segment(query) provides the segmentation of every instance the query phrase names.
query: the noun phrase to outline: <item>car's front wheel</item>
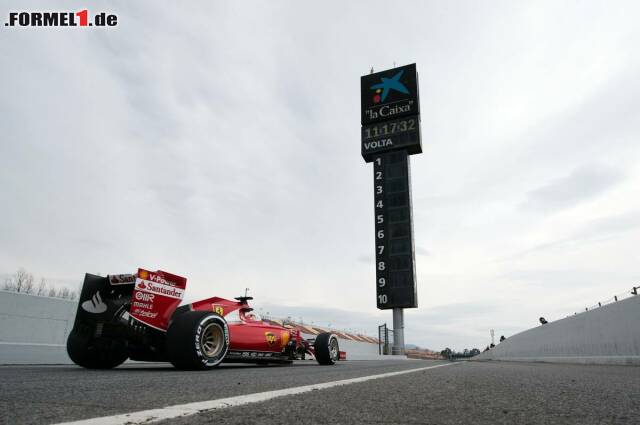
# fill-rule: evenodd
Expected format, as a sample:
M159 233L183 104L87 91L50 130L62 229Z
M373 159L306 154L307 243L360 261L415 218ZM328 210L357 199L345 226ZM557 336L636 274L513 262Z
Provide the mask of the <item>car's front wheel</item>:
M339 345L337 336L330 333L320 333L316 338L314 344L314 351L317 362L321 365L334 365L339 359Z
M229 346L229 333L227 324L224 318L216 314L205 311L188 311L176 317L167 330L166 349L170 361L177 369L194 370L211 369L219 364L227 354Z

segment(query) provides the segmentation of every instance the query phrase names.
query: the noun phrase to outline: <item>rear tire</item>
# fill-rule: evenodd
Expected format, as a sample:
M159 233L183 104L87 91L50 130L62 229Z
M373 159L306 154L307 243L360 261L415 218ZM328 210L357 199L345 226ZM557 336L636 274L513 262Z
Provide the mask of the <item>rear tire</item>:
M166 351L170 361L175 368L186 370L200 370L214 368L222 361L228 352L229 344L229 333L226 320L219 315L205 311L188 311L176 317L170 325L167 331Z
M76 364L85 368L94 369L109 369L117 367L125 361L128 357L125 343L121 341L112 339L101 339L93 340L74 329L70 333L67 342L67 352L71 360Z
M321 365L334 365L339 359L339 345L337 336L330 333L320 333L316 338L314 344L314 351L317 362Z

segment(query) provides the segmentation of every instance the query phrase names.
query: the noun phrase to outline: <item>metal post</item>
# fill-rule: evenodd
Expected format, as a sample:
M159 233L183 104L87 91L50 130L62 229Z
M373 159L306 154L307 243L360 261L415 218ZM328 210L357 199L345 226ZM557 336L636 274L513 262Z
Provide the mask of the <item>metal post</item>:
M393 308L393 331L394 340L392 350L392 355L404 355L405 351L404 340L404 319L403 308Z

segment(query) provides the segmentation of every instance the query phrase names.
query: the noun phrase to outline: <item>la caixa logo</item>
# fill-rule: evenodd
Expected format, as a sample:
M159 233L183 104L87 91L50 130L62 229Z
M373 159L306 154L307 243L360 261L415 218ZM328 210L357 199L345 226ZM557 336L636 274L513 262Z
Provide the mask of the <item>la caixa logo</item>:
M4 24L7 27L105 27L115 27L118 23L118 16L105 12L92 13L87 9L76 11L10 11Z

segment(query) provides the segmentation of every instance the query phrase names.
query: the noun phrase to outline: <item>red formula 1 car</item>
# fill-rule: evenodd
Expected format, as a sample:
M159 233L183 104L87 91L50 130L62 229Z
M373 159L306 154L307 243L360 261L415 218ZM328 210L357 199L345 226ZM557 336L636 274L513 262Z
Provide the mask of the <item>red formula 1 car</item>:
M211 369L222 362L271 363L290 363L296 359L304 359L306 354L312 354L320 365L333 365L340 357L338 338L330 333L321 333L313 340L303 339L299 329L260 319L247 302L251 297L237 297L235 301L214 297L179 307L186 285L186 279L166 272L140 269L136 275L112 275L105 277L86 274L73 327L67 341L67 352L74 363L87 368L105 369L116 367L128 359L143 361L169 361L178 369Z

